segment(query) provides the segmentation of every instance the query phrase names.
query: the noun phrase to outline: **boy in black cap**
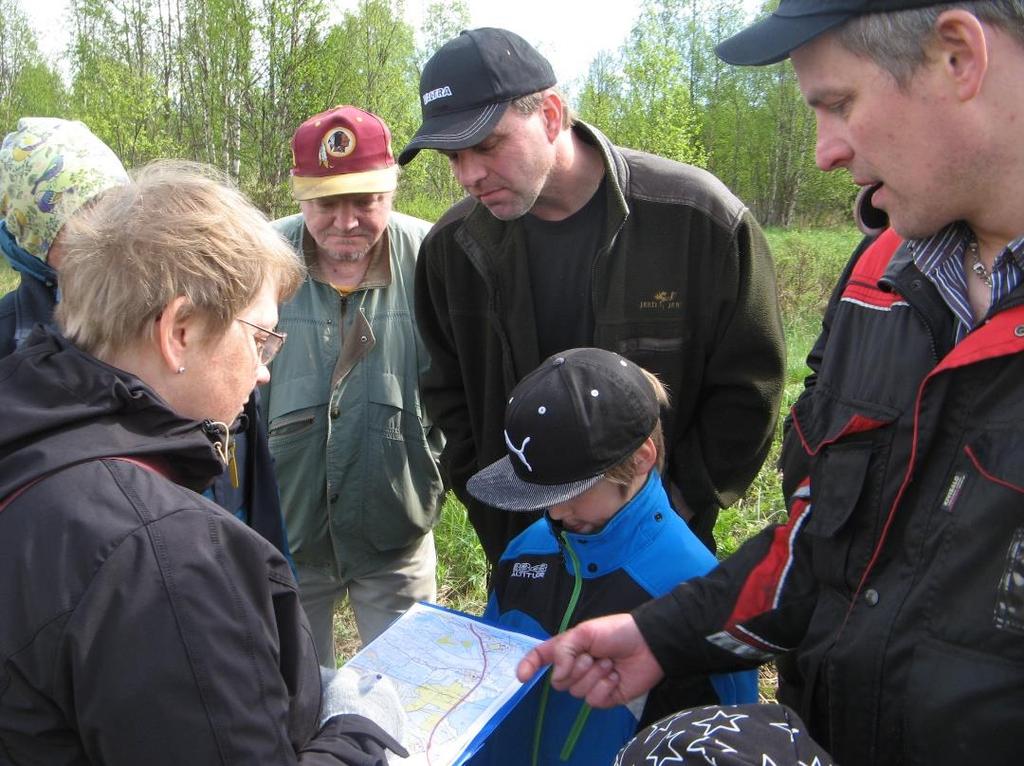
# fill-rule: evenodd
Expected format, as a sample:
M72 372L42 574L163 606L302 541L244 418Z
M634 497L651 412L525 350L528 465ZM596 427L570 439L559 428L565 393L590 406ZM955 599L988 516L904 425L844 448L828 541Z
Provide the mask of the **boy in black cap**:
M497 565L485 618L543 639L585 619L632 607L716 566L716 560L672 509L659 478L663 446L659 412L668 399L664 388L656 378L616 353L593 348L577 348L550 357L515 387L506 409L504 437L508 454L469 479L468 491L492 507L515 512L546 510L546 514L511 542ZM592 712L566 692L552 692L546 683L535 688L489 738L473 763L520 764L607 764L642 722L646 723L680 707L715 702L726 704L757 701L757 676L753 671L731 675L697 676L662 685L626 706Z

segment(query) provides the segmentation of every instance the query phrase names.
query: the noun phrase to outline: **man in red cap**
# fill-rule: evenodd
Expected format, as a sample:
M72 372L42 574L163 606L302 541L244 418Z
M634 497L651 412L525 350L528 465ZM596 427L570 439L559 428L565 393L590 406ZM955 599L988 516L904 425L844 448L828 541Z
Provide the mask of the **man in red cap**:
M804 721L775 709L691 711L641 733L616 761L621 765L675 762L672 752L694 752L709 763L829 763L805 737L808 731L844 766L1007 764L1021 762L1020 730L1024 712L1024 211L1020 191L1024 181L1024 4L1017 0L941 4L923 0L783 0L772 14L717 46L718 56L733 64L762 65L790 58L804 98L817 117L817 163L822 170L846 169L865 190L866 206L884 231L860 244L832 294L818 340L807 361L813 372L792 411L781 458L790 522L764 530L711 573L626 614L584 624L542 646L519 667L524 676L553 661L552 684L600 704L636 697L658 680L782 659L780 696Z
M414 602L436 598L434 527L443 488L436 461L443 443L440 432L429 424L420 402L419 379L428 362L413 319L413 276L418 248L430 224L391 210L399 172L390 148L390 130L378 116L352 106L340 106L305 120L293 136L292 190L301 212L274 223L308 265L309 275L293 300L281 307L279 326L290 338L273 364L273 375L264 392L271 450L275 458L290 543L299 574L300 590L322 664L334 666L333 616L336 603L348 595L362 642L369 642Z

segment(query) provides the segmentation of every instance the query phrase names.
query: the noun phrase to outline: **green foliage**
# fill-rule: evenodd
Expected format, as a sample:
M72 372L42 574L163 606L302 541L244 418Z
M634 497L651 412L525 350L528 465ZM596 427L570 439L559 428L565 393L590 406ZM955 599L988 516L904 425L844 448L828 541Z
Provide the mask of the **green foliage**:
M692 101L686 64L681 53L686 26L680 20L681 0L648 0L627 42L617 58L605 53L596 59L581 90L579 111L582 118L598 125L617 143L684 162L704 165L707 153L698 140L701 116Z
M854 226L841 228L821 229L791 229L769 228L765 232L774 257L780 306L785 327L789 330L800 331L810 330L816 335L820 318L827 303L831 291L843 267L862 236Z
M581 118L602 128L616 142L708 168L750 206L758 220L767 225L788 226L800 220L833 224L846 220L855 189L847 176L823 176L814 166L814 119L804 104L789 62L769 67L731 67L713 55L713 45L739 29L747 20L742 3L732 0L648 0L628 40L618 54L602 53L596 58L579 90L578 108Z
M53 63L44 61L38 50L37 42L25 16L15 0L0 0L0 134L13 129L18 119L24 116L56 116L64 106L64 89Z
M22 114L49 114L84 120L131 168L160 156L178 156L210 163L229 174L271 218L295 210L289 189L290 139L299 122L339 103L350 103L380 114L391 126L395 149L401 149L419 126L418 80L421 66L438 47L471 23L466 0L429 2L418 36L404 19L407 0L359 0L339 15L330 0L71 0L67 88L52 62L41 60L36 40L15 0L0 0L0 126L9 129ZM750 20L745 0L647 0L622 47L597 55L582 82L573 83L579 116L601 128L617 143L705 167L722 179L766 225L832 225L846 221L855 189L846 175L823 175L814 167L814 126L788 63L757 68L727 66L714 55L713 46ZM432 220L463 194L442 156L428 150L404 170L399 207Z

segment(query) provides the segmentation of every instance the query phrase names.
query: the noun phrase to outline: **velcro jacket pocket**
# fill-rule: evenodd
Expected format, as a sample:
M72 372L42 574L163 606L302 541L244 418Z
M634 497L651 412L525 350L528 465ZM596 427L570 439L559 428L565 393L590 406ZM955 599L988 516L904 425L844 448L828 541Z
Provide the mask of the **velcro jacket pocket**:
M426 439L426 434L419 412L419 401L414 379L384 373L368 385L367 396L369 402L367 415L370 440L364 447L366 474L364 478L366 497L362 510L362 533L379 550L392 550L410 545L429 531L437 521L443 487L438 467Z
M1020 496L1020 500L1024 501L1024 462L1021 458L1021 453L1011 449L990 449L986 443L975 443L965 446L965 452L969 459L983 479L988 482Z
M870 507L877 493L876 483L871 474L875 453L874 442L855 439L848 443L834 444L825 449L813 462L810 481L811 509L804 531L812 547L812 566L819 583L842 593L852 592L870 555L873 536L865 527L871 523L877 509Z
M862 493L872 453L872 444L860 442L852 445L833 446L818 458L811 480L812 511L805 527L806 533L822 537L833 537L846 524Z
M808 456L816 456L825 448L842 440L862 434L867 434L885 427L897 419L900 413L894 409L875 404L847 401L832 395L830 391L820 384L797 400L792 409L790 423L794 436L798 439Z
M383 408L371 415L371 429L378 430L390 438L406 438L423 427L421 416L421 407L416 380L391 373L381 373L372 380L367 382L367 400L374 405L379 405ZM407 413L399 417L394 413ZM408 429L403 437L403 427ZM395 412L389 415L390 409Z

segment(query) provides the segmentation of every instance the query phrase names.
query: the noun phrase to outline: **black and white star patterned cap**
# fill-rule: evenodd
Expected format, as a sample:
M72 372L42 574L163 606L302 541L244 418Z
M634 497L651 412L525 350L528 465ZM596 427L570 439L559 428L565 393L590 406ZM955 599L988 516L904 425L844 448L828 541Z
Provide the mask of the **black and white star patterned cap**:
M466 488L474 497L491 506L509 511L533 511L572 500L598 483L606 472L630 456L652 434L660 414L655 388L636 364L613 352L594 348L577 348L551 356L515 386L506 408L504 437L508 455L473 475Z

